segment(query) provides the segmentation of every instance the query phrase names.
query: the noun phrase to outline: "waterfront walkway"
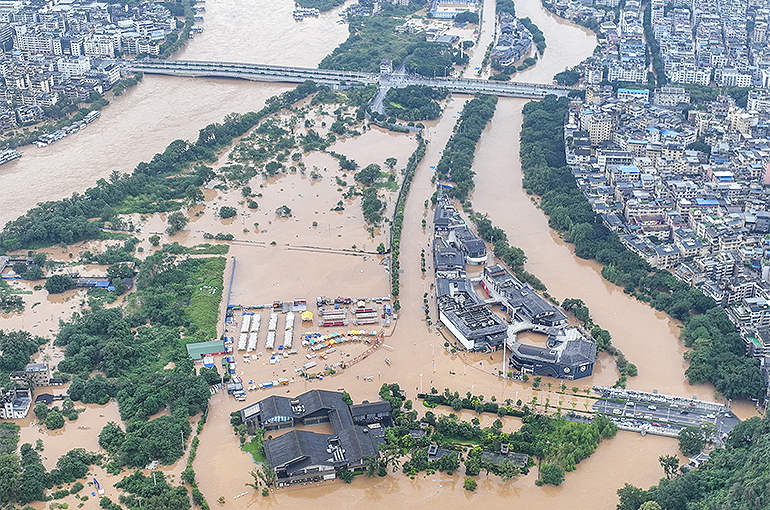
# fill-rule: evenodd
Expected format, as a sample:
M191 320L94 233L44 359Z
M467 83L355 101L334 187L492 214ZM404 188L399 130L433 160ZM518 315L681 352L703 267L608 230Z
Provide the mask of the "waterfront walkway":
M383 88L394 87L405 87L411 85L423 85L446 88L453 92L473 94L477 92L509 97L530 98L541 98L548 94L566 96L571 89L552 85L533 84L457 78L425 78L413 75L394 75L268 65L260 64L146 59L148 60L127 60L120 62L125 71L176 76L197 77L232 78L256 81L300 83L308 80L337 89L342 89L369 84L377 84Z

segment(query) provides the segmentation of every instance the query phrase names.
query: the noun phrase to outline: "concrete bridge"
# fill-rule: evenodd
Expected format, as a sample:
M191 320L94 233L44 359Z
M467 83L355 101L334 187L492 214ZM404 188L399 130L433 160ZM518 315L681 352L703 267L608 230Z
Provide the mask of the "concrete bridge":
M348 88L370 84L378 84L384 88L414 85L423 85L446 88L453 92L473 94L477 92L502 96L526 98L541 98L548 94L566 96L570 89L551 85L503 82L475 79L447 78L426 78L412 75L400 74L393 75L295 67L240 63L171 60L123 60L121 64L126 71L177 76L200 77L233 78L257 81L299 83L309 80L338 89Z

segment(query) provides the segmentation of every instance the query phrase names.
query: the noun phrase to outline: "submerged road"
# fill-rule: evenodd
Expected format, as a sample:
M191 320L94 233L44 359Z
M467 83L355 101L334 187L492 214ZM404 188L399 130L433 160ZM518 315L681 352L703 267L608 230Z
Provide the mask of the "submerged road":
M258 64L169 60L133 60L120 62L126 71L175 76L196 77L232 78L256 81L299 83L309 80L338 89L355 87L372 83L385 87L404 87L412 85L421 85L446 88L453 92L494 94L500 96L526 98L541 98L548 94L566 96L571 89L552 85L489 81L490 80L458 78L426 78L414 75L406 75L380 74Z

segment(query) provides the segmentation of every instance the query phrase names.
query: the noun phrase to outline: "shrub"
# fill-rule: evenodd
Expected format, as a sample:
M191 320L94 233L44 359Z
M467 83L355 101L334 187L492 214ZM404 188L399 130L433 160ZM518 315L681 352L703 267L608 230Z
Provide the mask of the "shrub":
M219 211L219 217L223 219L226 219L234 217L237 215L237 211L235 208L228 206L222 206Z

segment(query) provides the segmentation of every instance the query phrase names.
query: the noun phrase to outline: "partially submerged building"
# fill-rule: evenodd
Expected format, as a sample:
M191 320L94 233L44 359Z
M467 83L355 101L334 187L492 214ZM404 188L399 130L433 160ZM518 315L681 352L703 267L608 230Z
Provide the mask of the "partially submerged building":
M541 296L528 284L521 281L500 265L485 266L481 275L472 281L465 276L464 263L485 264L487 256L485 243L470 231L446 195L440 192L434 214L434 240L435 298L441 324L449 330L465 350L491 352L507 346L511 351L509 365L524 372L566 379L575 379L591 376L597 351L595 341L576 328L568 327L567 315L558 307ZM516 334L525 331L533 331L547 335L546 348L518 343ZM507 323L491 309L490 304L500 304L500 310L508 314ZM489 298L482 299L474 287L474 283L478 284Z
M223 340L212 340L214 341L188 343L186 347L189 357L194 361L198 361L202 360L207 356L221 355L226 353L225 345Z
M433 255L434 269L437 277L442 278L464 278L466 274L465 269L465 263L463 255L456 247L450 245L441 237L435 237L433 243Z
M567 324L567 315L557 307L539 295L529 284L525 284L500 265L485 266L482 276L482 287L493 296L502 302L509 315L518 322L529 322L533 324L551 327L563 326Z
M487 251L485 242L477 237L466 225L464 227L451 230L448 239L449 243L458 247L464 255L466 263L470 265L481 265L487 262Z
M462 279L437 278L435 283L436 297L440 321L453 334L466 350L473 351L493 351L500 348L507 337L507 326L504 321L493 312L476 293L470 280Z
M377 444L383 440L382 433L383 427L390 425L390 404L386 402L364 403L353 407L345 403L342 393L324 390L312 390L293 398L273 395L241 410L242 421L251 433L260 427L269 430L292 428L297 424L307 425L329 423L333 434L321 434L306 430L292 430L275 438L264 441L265 455L276 474L278 487L301 483L311 483L335 478L338 471L344 468L351 470L363 467L365 458L378 456Z
M550 328L545 347L530 345L517 342L510 343L511 354L509 360L511 366L524 372L539 376L546 376L571 380L591 376L597 352L597 348L593 339L586 338L577 328L568 328L564 329Z
M0 419L5 419L9 420L16 419L22 419L26 417L28 413L32 402L30 389L12 389L5 391L0 388Z
M458 211L453 206L449 198L443 193L439 193L434 213L434 232L437 238L441 237L447 245L457 249L463 256L468 265L479 265L487 262L487 251L485 242L478 238L474 232L470 230Z
M25 366L25 370L11 373L9 378L13 381L30 386L59 386L64 384L63 378L53 377L48 363L30 363Z

